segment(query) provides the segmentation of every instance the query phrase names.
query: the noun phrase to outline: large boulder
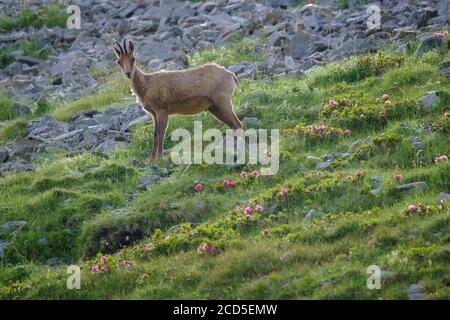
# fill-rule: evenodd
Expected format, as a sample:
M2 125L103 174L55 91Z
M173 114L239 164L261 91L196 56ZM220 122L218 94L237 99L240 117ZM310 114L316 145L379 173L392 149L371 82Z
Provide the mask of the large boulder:
M449 42L447 38L443 36L429 36L422 40L415 52L416 57L420 57L427 52L432 51L430 50L435 50L441 53L444 53L448 51L449 45L448 47L448 42Z

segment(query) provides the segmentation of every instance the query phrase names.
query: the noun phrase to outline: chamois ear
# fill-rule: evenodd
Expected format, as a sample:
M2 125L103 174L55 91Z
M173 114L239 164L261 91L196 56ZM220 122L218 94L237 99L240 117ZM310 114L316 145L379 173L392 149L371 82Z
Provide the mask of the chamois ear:
M113 49L117 57L118 58L119 58L122 52L121 51L116 43L115 42L112 46Z
M132 41L129 41L128 44L128 51L132 56L134 52L134 45Z

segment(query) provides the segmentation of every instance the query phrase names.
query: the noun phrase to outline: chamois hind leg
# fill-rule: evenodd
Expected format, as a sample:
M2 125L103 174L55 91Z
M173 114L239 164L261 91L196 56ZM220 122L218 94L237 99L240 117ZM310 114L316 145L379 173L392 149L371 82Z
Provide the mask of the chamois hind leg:
M209 110L215 117L226 124L231 128L235 130L238 129L242 129L243 127L242 123L241 122L235 114L232 108L233 107L231 101L222 100L220 101L215 101L214 106L209 109Z

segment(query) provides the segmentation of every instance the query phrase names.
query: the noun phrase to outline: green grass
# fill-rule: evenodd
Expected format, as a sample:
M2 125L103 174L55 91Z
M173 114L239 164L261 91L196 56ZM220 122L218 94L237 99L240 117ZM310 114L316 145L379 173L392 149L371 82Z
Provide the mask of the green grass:
M244 62L245 61L252 62L261 61L264 57L260 54L255 54L256 47L258 42L246 39L238 40L229 45L210 50L206 49L201 50L189 58L189 66L193 67L208 63L216 63L225 67Z
M427 134L422 130L425 124L445 123L444 112L448 112L449 82L436 71L439 63L449 56L430 53L418 59L408 55L400 55L401 63L389 55L354 58L317 68L304 78L284 78L268 81L244 81L232 99L239 117L258 117L262 128L278 128L282 130L280 171L275 175L244 184L238 173L260 168L252 165L243 165L236 168L214 165L175 166L167 158L157 163L171 171L170 176L144 190L136 189L141 176L147 173L130 165L129 159L147 160L152 142L152 125L137 126L132 144L124 150L118 150L108 159L86 153L72 158L54 154L50 160L41 159L35 172L13 174L0 179L0 222L23 220L28 222L17 237L1 236L10 242L0 266L0 299L53 299L209 299L407 299L409 285L420 282L425 299L450 299L449 256L450 212L448 204L439 209L438 194L450 190L450 162L436 164L434 160L437 155L449 155L448 127ZM363 96L361 111L386 92L392 100L412 101L405 109L395 110L382 121L376 116L361 126L358 118L345 122L330 120L321 112L329 98L346 99L356 92ZM114 74L98 93L61 106L51 113L59 119L66 120L78 110L120 105L129 94L128 82ZM212 61L227 65L250 59L240 43L232 47L198 53L191 61L191 66ZM351 136L313 141L315 135L284 134L283 129L294 128L298 123L332 126L340 130L352 127ZM82 290L66 290L66 267L50 269L44 265L48 258L65 258L82 268ZM203 130L215 127L227 129L208 113L190 117L175 116L171 118L167 134L180 127L193 131L193 120L203 120ZM317 161L310 158L347 150L356 140L363 141L368 137L370 141L355 148L347 159L337 159L326 172L314 170ZM429 114L418 109L413 101L432 89L441 93L442 102ZM382 278L382 290L368 290L366 268L374 263L387 273ZM234 206L244 200L263 205L266 211L256 214L249 221ZM0 140L10 139L25 127L25 120L15 120L0 129ZM421 193L401 194L395 186L425 180L428 189ZM100 252L108 256L113 272L93 274L89 268L100 262L95 255ZM216 256L200 252L199 246L205 242L220 249ZM384 184L381 192L373 195L371 179L378 175ZM425 143L422 151L415 150L407 139L415 135ZM311 208L322 215L309 224L302 220ZM111 211L125 209L135 213L122 217L111 217ZM407 214L408 204L424 205L420 212ZM239 182L236 188L223 188L223 179ZM202 181L205 189L199 193L192 190L196 181ZM289 189L288 198L281 198L278 191L283 188ZM123 269L124 259L134 262L128 270ZM43 247L36 241L43 236L49 243ZM99 78L108 77L106 72L95 71ZM166 149L173 147L175 142L165 140ZM268 228L269 237L261 235L263 228ZM395 174L401 174L402 182L394 180ZM364 172L361 178L355 177L358 170Z
M45 60L48 57L49 51L46 47L41 47L37 40L33 39L29 40L22 39L15 42L12 46L5 49L0 53L0 68L4 68L8 65L15 61L14 51L18 50L22 51L24 55L33 57Z
M49 28L58 27L65 27L68 15L65 11L65 7L61 4L55 4L53 5L47 5L41 6L38 12L33 12L28 9L25 9L14 15L8 15L2 14L0 18L0 32L11 32L12 30L25 29L32 26L38 28L45 26Z
M9 120L13 118L13 100L5 96L1 96L0 99L0 121L3 120Z

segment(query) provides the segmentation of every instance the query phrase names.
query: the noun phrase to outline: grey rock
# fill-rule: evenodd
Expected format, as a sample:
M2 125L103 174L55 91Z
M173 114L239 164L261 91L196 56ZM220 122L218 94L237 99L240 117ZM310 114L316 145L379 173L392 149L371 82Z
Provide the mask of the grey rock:
M48 240L44 237L42 237L38 239L37 242L39 245L44 246L48 245L49 244Z
M130 210L122 209L118 209L111 212L110 211L110 216L113 217L123 217L135 214L135 212Z
M0 164L0 176L9 173L17 172L32 171L35 169L35 166L22 160L15 160L13 161L7 162L3 164Z
M9 152L6 148L2 148L1 150L0 148L0 163L3 163L7 161L9 157Z
M9 235L14 237L15 236L16 236L27 223L28 222L22 221L12 221L10 222L5 223L2 225L0 225L0 236L4 236Z
M433 36L425 38L422 42L421 42L416 50L415 55L419 57L428 52L432 50L436 50L439 52L444 53L448 51L448 40L444 38L446 37L441 36L437 37Z
M421 291L424 288L419 284L412 284L408 289L408 296L409 300L421 300L423 299L423 295Z
M450 78L450 59L448 58L442 62L439 67L439 71L443 77L444 76L448 78L449 76Z
M395 189L403 193L404 194L416 193L420 193L426 191L428 188L428 186L426 182L424 181L417 181L419 182L415 182L406 184L400 186L396 186Z
M317 163L315 167L316 170L318 170L322 171L327 169L332 165L333 161L327 160L329 161L319 162Z
M373 188L370 192L374 195L378 195L382 190L382 180L380 176L375 176L371 178L372 188Z
M303 220L304 223L308 223L312 221L312 220L321 216L322 215L318 214L315 210L309 210L307 214L305 216Z
M431 91L416 101L417 104L422 107L424 111L429 112L435 109L439 103L440 102L440 98L437 92L433 91Z
M412 144L414 148L419 149L423 149L425 145L425 144L419 137L413 136L411 136L407 138Z
M450 194L444 192L440 192L442 193L439 193L439 200L441 200L445 202L450 202Z
M34 57L26 56L20 56L15 59L19 62L20 62L24 63L30 66L36 65L41 63L44 61L42 60Z
M140 189L145 189L150 185L158 182L161 178L160 176L155 174L150 174L152 175L148 175L141 177L140 183L138 187Z
M13 108L13 116L14 118L25 117L31 114L31 113L30 109L26 106L22 105L18 103L14 103Z
M0 258L3 258L4 256L4 251L6 248L8 244L8 242L0 239Z
M256 117L245 117L242 119L242 123L245 125L258 125L260 123L258 118Z

